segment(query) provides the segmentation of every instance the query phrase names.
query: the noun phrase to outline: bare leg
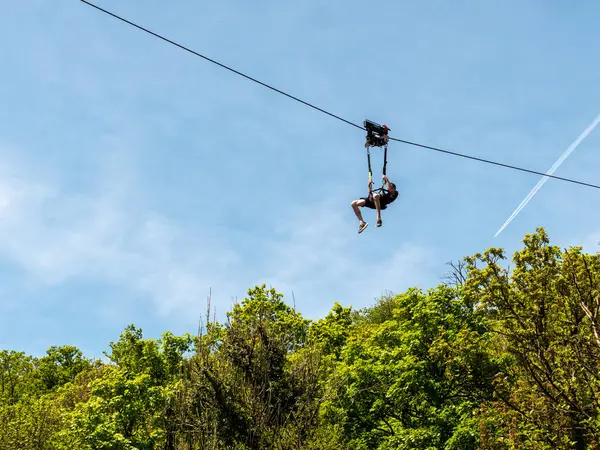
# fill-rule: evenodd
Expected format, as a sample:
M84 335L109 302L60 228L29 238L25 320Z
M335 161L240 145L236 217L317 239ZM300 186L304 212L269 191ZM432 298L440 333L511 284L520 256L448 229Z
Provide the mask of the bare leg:
M381 224L381 211L380 194L374 194L373 199L376 207L377 215L377 226L380 226Z
M354 200L351 204L352 207L357 217L361 224L365 222L364 221L361 213L360 208L364 206L366 202L362 199L358 200Z
M351 204L352 207L359 221L359 233L361 233L368 225L363 219L361 212L359 208L365 205L365 203L366 203L364 199L359 199L361 200L354 200Z

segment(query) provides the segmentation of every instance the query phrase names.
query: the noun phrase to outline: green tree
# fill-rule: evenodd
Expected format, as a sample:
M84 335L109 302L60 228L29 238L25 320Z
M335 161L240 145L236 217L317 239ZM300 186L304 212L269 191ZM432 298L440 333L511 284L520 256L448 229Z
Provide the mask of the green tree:
M36 369L37 375L41 380L45 390L49 391L57 387L73 381L79 373L89 368L92 363L88 360L84 358L82 352L74 346L63 346L59 347L53 346L46 351L47 355L38 360Z
M490 338L483 316L460 297L456 289L441 286L426 293L413 289L405 294L387 298L371 309L364 312L365 319L355 327L342 354L343 360L333 377L341 387L338 398L327 403L327 416L330 422L342 424L347 447L355 449L400 449L437 448L476 449L478 441L476 423L471 420L473 408L491 396L491 381L497 367L485 348Z
M2 350L0 353L0 404L12 405L19 401L22 397L31 393L38 392L43 388L35 381L36 359L21 352Z
M600 305L600 256L583 254L580 247L561 252L560 248L550 245L548 235L540 228L536 233L526 236L523 249L514 254L514 271L501 267L501 262L506 259L502 249L491 249L468 259L469 273L466 284L470 296L477 298L494 319L497 353L505 355L506 367L496 380L496 402L486 405L481 412L488 448L532 448L547 449L568 448L583 449L600 445L600 432L598 410L600 403L600 341L598 337Z
M263 285L249 290L248 295L240 304L236 304L228 315L227 324L212 324L198 344L198 353L194 358L193 373L197 374L194 380L195 401L189 401L193 404L202 401L218 413L218 420L215 424L219 442L228 448L271 449L287 448L288 442L298 436L289 429L296 419L307 416L300 413L302 399L306 397L308 378L301 376L303 363L298 360L290 363L290 355L302 349L306 342L309 322L284 302L281 294ZM197 419L199 423L209 424L205 415Z
M189 335L177 337L170 333L164 333L161 340L143 339L142 330L129 325L124 331L119 341L111 344L111 353L107 355L115 365L103 368L102 375L92 381L89 399L84 403L77 404L70 418L71 428L63 435L66 440L77 443L81 449L127 449L148 450L158 448L170 450L175 449L176 429L174 410L175 397L180 381L180 371L184 368L184 354L190 350L193 340Z
M0 356L1 371L0 376L0 449L31 449L41 450L58 448L57 436L64 425L63 416L64 406L59 400L58 391L62 388L68 389L69 384L75 380L78 375L91 367L91 363L82 357L81 352L74 347L52 347L47 351L47 355L41 358L30 357L21 352L1 351Z

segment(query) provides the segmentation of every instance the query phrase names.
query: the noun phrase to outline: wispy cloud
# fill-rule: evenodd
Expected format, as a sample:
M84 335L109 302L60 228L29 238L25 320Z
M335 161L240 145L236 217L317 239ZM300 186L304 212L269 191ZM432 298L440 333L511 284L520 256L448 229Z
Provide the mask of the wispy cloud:
M20 178L6 177L0 181L0 251L5 258L19 265L28 275L32 283L49 286L56 285L78 279L100 281L144 295L153 300L159 313L164 316L177 310L181 312L192 306L196 308L205 297L209 287L215 283L226 287L226 269L237 261L237 254L218 236L208 230L187 230L158 213L145 210L130 202L131 193L126 191L121 194L110 181L114 175L104 177L104 181L93 193L81 194L63 191L49 180L34 180L26 176Z
M112 184L114 169L106 168L113 175L101 177L91 193L81 194L63 191L50 177L34 180L25 174L22 178L6 177L0 183L0 251L3 257L17 264L27 275L29 282L42 287L62 285L79 280L101 282L153 302L155 312L164 317L172 314L186 321L195 322L205 306L204 300L210 287L218 291L219 302L215 305L220 315L230 308L229 298L244 294L250 283L268 283L283 292L289 302L294 292L300 310L313 318L325 313L334 301L361 306L388 290L398 291L417 284L429 275L434 260L431 250L409 243L403 244L383 258L365 260L363 256L364 236L357 237L350 205L345 209L329 200L298 207L289 205L275 221L271 232L253 241L249 252L238 249L219 229L187 227L157 212L146 210L135 203L135 184ZM121 298L107 306L113 319L119 316Z
M312 318L326 313L334 301L359 307L370 304L372 300L387 291L399 291L432 279L432 268L436 265L433 249L408 242L402 243L396 247L386 245L383 229L372 229L371 233L380 233L381 239L376 239L378 247L384 247L385 256L378 257L382 248L372 248L372 258L365 257L365 248L374 243L368 234L357 235L353 213L348 203L345 209L332 200L324 200L317 203L291 209L287 214L279 218L277 229L281 237L272 240L267 248L267 257L271 262L263 280L272 284L290 296L293 291L298 300L297 307L303 311L309 311Z

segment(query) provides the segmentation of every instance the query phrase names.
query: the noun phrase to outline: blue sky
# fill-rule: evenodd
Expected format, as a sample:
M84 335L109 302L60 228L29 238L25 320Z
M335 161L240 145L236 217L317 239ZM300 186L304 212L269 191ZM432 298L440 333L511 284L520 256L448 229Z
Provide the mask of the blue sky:
M544 225L555 244L597 251L600 238L600 191L551 179L499 237L492 237L540 177L394 143L389 148L388 176L400 187L400 199L383 214L383 228L375 228L373 212L364 213L371 225L361 236L349 202L365 194L367 179L364 133L111 18L76 0L7 2L0 17L0 205L0 347L40 354L51 345L75 344L90 356L97 356L132 322L153 338L164 331L195 332L210 290L219 317L251 287L264 282L280 290L309 318L324 316L335 301L361 308L386 291L400 292L411 286L434 287L447 271L445 263L493 246L517 250L524 235ZM558 2L426 2L382 1L372 10L364 2L272 1L171 2L101 0L97 4L195 50L359 124L366 118L391 126L392 136L546 172L600 111L599 3L581 0L576 7ZM555 174L600 184L600 131L595 130ZM374 168L380 168L382 153L374 150Z

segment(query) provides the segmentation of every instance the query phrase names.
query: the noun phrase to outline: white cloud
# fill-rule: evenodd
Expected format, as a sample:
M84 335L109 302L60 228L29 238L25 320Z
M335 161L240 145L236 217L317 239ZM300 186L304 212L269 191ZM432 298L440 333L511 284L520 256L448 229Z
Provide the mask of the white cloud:
M224 269L238 260L236 254L221 240L208 230L197 230L193 234L157 213L146 211L131 202L132 193L126 187L110 184L108 176L95 194L63 193L53 182L10 177L5 177L0 183L0 253L7 259L19 265L28 275L33 283L42 287L61 284L77 278L106 282L151 298L156 303L159 313L163 315L200 306L211 285L227 286L227 282L223 279Z
M370 304L373 299L389 291L399 292L407 288L424 282L429 279L435 260L433 250L411 243L397 244L397 235L390 241L379 241L378 245L384 249L384 258L375 256L369 260L364 259L364 247L369 245L366 236L357 236L353 213L348 203L346 214L339 204L326 200L318 204L294 208L288 215L279 218L277 230L283 235L280 239L272 241L268 247L269 270L265 271L264 281L272 285L287 295L295 294L298 308L313 318L325 314L330 308L334 301L359 307ZM377 250L373 248L373 255L378 254Z
M376 255L383 246L373 250L373 259L366 261L363 257L369 239L364 235L357 237L353 213L348 202L341 204L332 199L341 198L334 192L320 203L289 207L274 221L272 232L261 240L255 238L243 244L254 248L246 254L228 239L228 230L208 225L193 227L144 208L147 193L141 193L131 158L119 156L119 149L129 146L119 142L108 148L93 180L89 180L85 193L61 189L58 172L0 179L0 255L19 266L27 274L29 283L41 289L78 280L89 280L106 284L128 292L98 308L105 319L124 320L118 313L128 311L127 298L153 302L155 311L163 317L173 314L187 323L196 323L198 316L204 312L206 295L211 287L216 294L214 303L219 316L231 308L229 298L244 294L251 284L265 282L285 294L289 303L294 292L300 310L309 317L315 318L327 313L334 301L361 307L388 290L400 291L423 282L430 273L434 260L431 250L409 243L400 243L396 249L387 241L384 256ZM17 165L36 170L30 163Z

